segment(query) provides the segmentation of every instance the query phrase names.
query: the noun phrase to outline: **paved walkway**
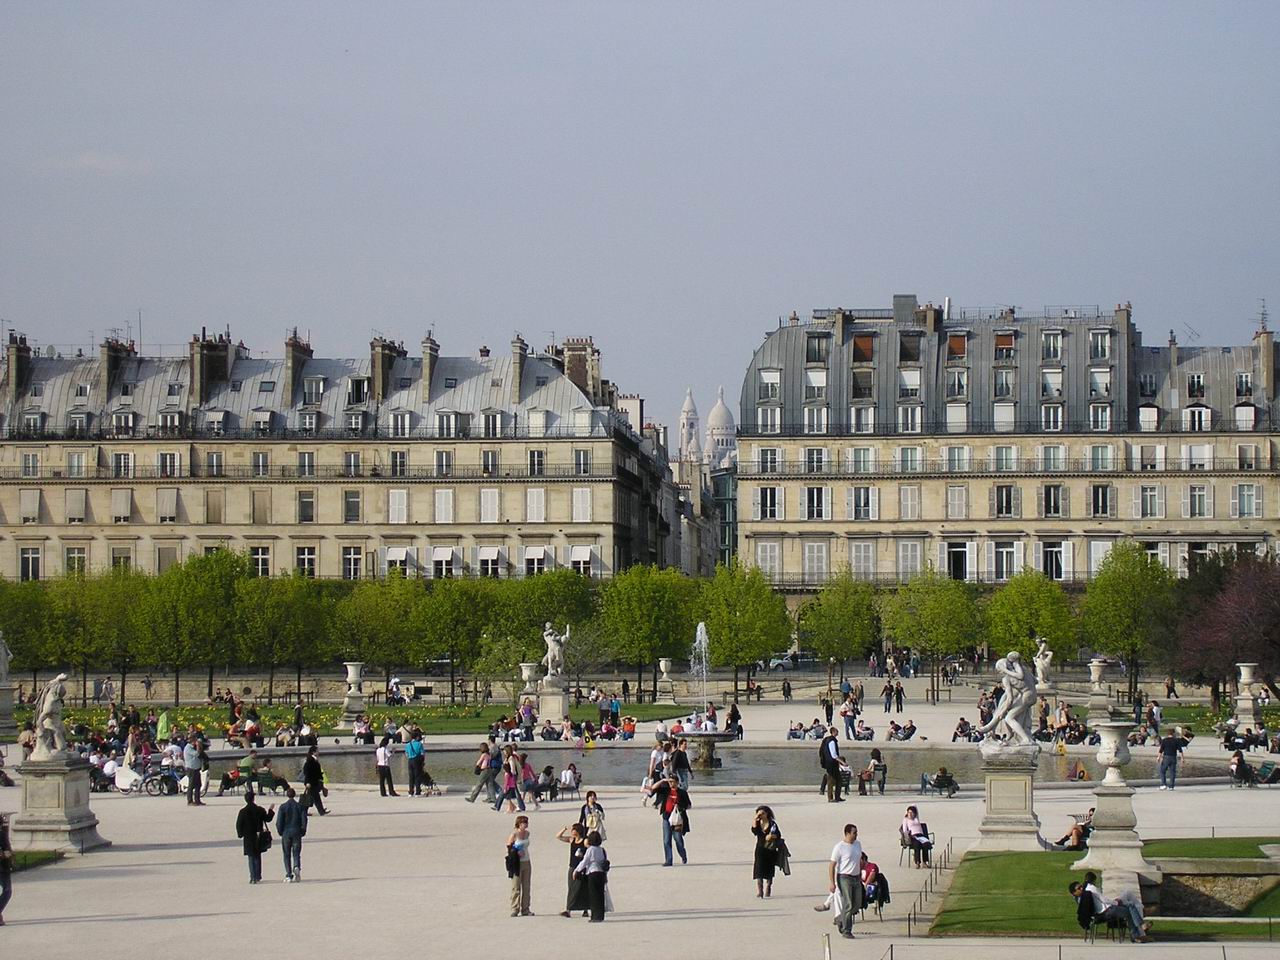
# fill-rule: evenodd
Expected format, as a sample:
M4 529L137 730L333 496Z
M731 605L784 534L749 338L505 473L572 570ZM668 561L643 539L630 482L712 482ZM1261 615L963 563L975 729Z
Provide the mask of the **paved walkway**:
M662 868L658 816L632 791L605 791L612 891L618 911L601 927L559 917L565 887L566 848L552 839L559 828L576 819L577 803L560 802L532 812L534 919L509 919L502 847L513 818L459 797L383 799L369 789L332 789L332 815L314 820L304 848L304 883L284 886L277 843L264 859L265 883L251 888L233 825L241 798L209 799L205 808L188 808L181 798L94 796L93 805L114 848L18 875L0 946L3 956L57 958L148 956L225 952L232 944L253 943L255 952L281 957L349 954L489 956L506 936L522 956L599 955L625 960L677 946L681 955L818 958L832 917L810 909L825 895L826 858L845 820L858 823L867 851L883 866L893 885L894 899L883 922L859 924L853 944L835 939L833 953L879 960L893 941L899 945L893 960L928 960L964 955L964 942L906 942L904 916L926 874L900 866L896 831L905 803L902 797L858 798L833 806L808 793L694 793L688 867ZM1206 835L1210 828L1275 822L1280 792L1193 788L1171 794L1143 790L1135 800L1144 835ZM755 900L751 876L753 808L769 801L794 853L794 875L778 880L772 900ZM943 843L955 836L958 848L977 833L981 800L922 801L920 811ZM1056 838L1086 801L1080 794L1047 793L1037 799L1045 834ZM985 960L1014 960L1006 939L982 946ZM0 809L13 811L19 791L0 789ZM1230 957L1264 956L1264 948L1232 948ZM1223 957L1217 946L1186 957ZM1139 950L1098 945L1087 952ZM1081 944L1067 942L1069 960ZM1062 911L1074 909L1064 891Z

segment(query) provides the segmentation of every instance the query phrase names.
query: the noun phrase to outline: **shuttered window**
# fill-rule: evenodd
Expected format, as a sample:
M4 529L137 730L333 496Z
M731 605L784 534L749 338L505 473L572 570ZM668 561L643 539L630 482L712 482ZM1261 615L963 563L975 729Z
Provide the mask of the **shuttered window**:
M117 488L112 490L112 514L113 522L120 523L129 522L132 514L132 491L127 488Z
M270 490L252 490L252 522L256 525L265 525L270 523Z
M66 517L68 523L83 523L86 519L86 512L87 490L73 488L66 491Z
M967 352L967 338L962 334L948 336L948 347L947 360L960 360L965 359Z
M856 363L869 363L873 362L873 352L874 336L867 334L859 334L854 337L853 346L853 353L852 360Z

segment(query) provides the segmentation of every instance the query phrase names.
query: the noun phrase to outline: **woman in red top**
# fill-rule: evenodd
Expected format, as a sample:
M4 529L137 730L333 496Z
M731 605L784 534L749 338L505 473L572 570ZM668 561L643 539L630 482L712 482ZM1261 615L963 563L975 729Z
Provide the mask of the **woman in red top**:
M673 775L653 786L645 788L646 793L655 797L655 804L660 813L663 829L664 866L673 866L672 849L673 842L683 864L688 862L684 840L685 835L690 831L687 809L692 805L688 793L679 786L677 778Z

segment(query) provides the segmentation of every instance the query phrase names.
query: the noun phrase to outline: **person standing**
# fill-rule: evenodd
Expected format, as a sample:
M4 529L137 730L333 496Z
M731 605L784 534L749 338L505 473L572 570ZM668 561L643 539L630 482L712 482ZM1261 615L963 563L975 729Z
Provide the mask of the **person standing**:
M404 751L408 766L408 795L413 796L421 796L421 789L423 780L424 758L424 750L420 733L415 731L406 743Z
M590 790L586 794L585 803L581 806L578 822L583 828L582 834L584 838L593 832L599 833L603 839L606 835L605 818L605 810L599 802L596 791Z
M384 797L390 796L394 797L398 796L394 786L390 764L393 753L390 743L390 737L384 734L375 752L375 763L378 776L380 795Z
M790 702L792 699L792 688L789 679L784 679L781 688L782 695L785 702Z
M675 774L681 788L687 791L691 776L691 766L687 751L688 743L687 739L681 738L675 745L671 753L670 766L671 771Z
M256 804L253 790L246 790L244 797L245 803L237 816L236 827L237 838L242 839L243 853L248 859L250 883L255 885L261 881L261 854L269 843L269 834L266 834L266 824L271 821L274 810L274 806L265 810Z
M581 822L576 822L562 829L557 835L557 839L569 845L568 885L565 909L561 913L562 917L571 917L574 912L581 911L583 916L587 915L589 907L585 877L576 871L587 851L587 831Z
M533 916L530 906L531 898L531 864L529 850L531 839L528 827L529 821L527 816L522 815L515 818L514 829L507 839L508 861L508 874L512 880L511 903L511 916Z
M607 855L602 846L602 838L598 832L593 832L589 834L587 849L575 872L585 877L591 923L603 922L606 907L606 889L608 865Z
M287 800L276 813L275 824L281 843L286 883L300 882L302 878L300 861L301 855L302 841L306 834L308 813L306 809L296 799L296 792L291 788L286 788Z
M753 878L756 882L757 898L769 898L777 864L781 835L770 807L763 805L756 808L752 823L751 832L756 837L753 866Z
M1165 682L1166 700L1179 699L1174 678L1171 675L1166 677Z
M628 705L630 702L630 687L628 679L624 678L622 681L621 687L623 703Z
M322 797L327 795L327 789L324 785L323 770L317 755L318 748L314 744L308 748L308 752L302 768L302 773L306 796L310 805L314 806L319 816L324 816L328 812L323 805Z
M683 864L688 864L684 837L690 830L687 812L692 803L687 792L680 788L676 777L672 775L651 788L647 788L647 792L655 797L655 804L662 819L664 866L673 866L672 849L673 842Z
M839 714L843 722L846 740L854 740L855 727L858 711L853 699L852 690L844 694L844 698L839 708Z
M8 816L0 813L0 926L4 926L3 913L12 896L12 876L14 865L14 854L11 843Z
M508 800L508 813L515 813L517 803L519 810L523 812L525 808L521 787L521 763L512 746L508 745L503 748L502 774L503 780L501 790L498 794L494 804L494 811L499 811L504 800Z
M842 783L839 767L839 757L838 734L836 728L833 726L828 728L827 736L823 740L820 746L820 762L824 772L824 779L828 802L843 802L842 791Z
M1177 765L1180 753L1188 746L1189 741L1182 736L1182 727L1175 727L1170 735L1161 739L1158 746L1159 760L1160 789L1174 789L1176 784Z
M495 779L501 767L501 756L494 736L490 736L486 742L481 743L475 765L475 772L478 779L466 799L470 803L474 803L483 789L486 794L486 803L493 803L495 798Z
M191 731L183 748L183 763L187 780L187 805L203 805L201 798L201 786L202 764L200 742L196 733Z
M843 938L853 939L854 918L861 905L861 883L859 877L861 869L862 850L856 825L846 824L843 830L843 840L835 844L832 851L829 866L829 893L839 893L840 912L836 924Z
M903 705L905 692L901 681L896 681L893 693L896 712L903 713Z
M891 679L887 679L880 692L884 706L884 713L889 714L891 710L894 691L893 684Z

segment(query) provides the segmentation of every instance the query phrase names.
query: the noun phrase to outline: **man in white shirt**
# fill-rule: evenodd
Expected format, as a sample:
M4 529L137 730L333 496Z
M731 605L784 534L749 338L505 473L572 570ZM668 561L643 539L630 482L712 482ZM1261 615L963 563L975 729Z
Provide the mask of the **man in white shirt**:
M849 939L853 938L854 917L861 905L862 888L860 878L862 848L857 839L858 831L854 824L845 824L843 832L843 840L837 843L832 850L829 867L829 892L839 892L841 910L836 924L842 936Z
M114 750L102 766L102 772L104 777L113 781L118 768L118 763Z

